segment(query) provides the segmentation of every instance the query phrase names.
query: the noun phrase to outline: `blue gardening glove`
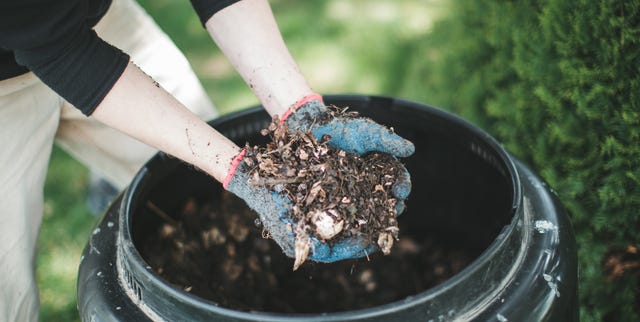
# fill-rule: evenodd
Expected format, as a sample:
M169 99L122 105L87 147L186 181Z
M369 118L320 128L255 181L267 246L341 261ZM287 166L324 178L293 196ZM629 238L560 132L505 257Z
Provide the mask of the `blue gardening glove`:
M289 131L296 131L311 132L320 142L323 135L331 135L329 145L345 151L361 155L370 152L376 151L386 153L398 157L407 157L413 154L415 150L413 143L399 136L386 127L364 117L335 117L325 124L325 120L330 118L328 109L319 94L313 94L304 98L294 105L282 118L288 127Z
M319 94L312 94L297 102L282 118L290 131L311 132L320 142L325 134L331 137L329 145L342 150L360 155L370 152L378 151L398 157L407 157L413 154L415 150L413 143L399 136L386 127L364 117L344 117L340 116L331 118L330 113ZM399 216L404 210L404 201L408 196L411 190L410 174L403 166L403 175L399 176L399 180L392 187L393 196L397 198L396 212Z
M243 159L247 150L243 150L233 160L229 174L223 183L223 187L245 201L250 208L257 212L263 226L282 249L287 256L298 259L301 255L295 253L301 249L296 249L295 240L295 223L287 216L287 212L291 210L293 203L285 193L274 192L265 186L251 185L250 180L250 168ZM376 251L376 245L367 245L361 239L349 239L330 246L309 233L310 247L302 260L307 259L322 262L332 262L349 258L361 258ZM295 262L294 270L302 263Z

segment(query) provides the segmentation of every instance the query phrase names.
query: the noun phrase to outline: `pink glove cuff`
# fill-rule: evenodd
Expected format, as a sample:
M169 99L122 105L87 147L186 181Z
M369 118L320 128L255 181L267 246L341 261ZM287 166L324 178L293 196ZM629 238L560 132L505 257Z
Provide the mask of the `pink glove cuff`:
M243 159L246 153L246 149L244 149L234 157L231 163L231 165L228 173L226 177L223 182L223 188L226 190L238 167L240 163Z
M299 100L288 109L282 116L280 121L282 123L294 112L303 105L311 101L316 100L323 102L323 99L321 95L316 93L312 93L312 94L306 96Z

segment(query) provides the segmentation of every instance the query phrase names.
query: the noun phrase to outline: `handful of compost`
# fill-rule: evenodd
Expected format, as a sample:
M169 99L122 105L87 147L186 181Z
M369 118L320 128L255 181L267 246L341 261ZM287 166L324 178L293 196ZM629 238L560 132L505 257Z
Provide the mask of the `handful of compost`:
M308 259L325 262L368 256L379 248L383 253L388 254L399 233L396 216L404 210L404 202L410 190L409 174L404 167L393 155L376 151L366 151L360 155L354 151L348 152L333 145L335 137L331 133L317 134L300 130L290 130L290 122L282 122L276 117L262 134L270 136L271 140L266 146L247 146L236 159L238 166L226 189L244 199L258 214L263 225L266 235L274 239L288 256L295 258L294 270ZM329 124L337 119L349 124L349 120L357 121L364 119L355 114L336 109L322 114L323 119L313 124ZM390 130L385 128L385 133L398 137ZM367 119L372 125L382 126Z

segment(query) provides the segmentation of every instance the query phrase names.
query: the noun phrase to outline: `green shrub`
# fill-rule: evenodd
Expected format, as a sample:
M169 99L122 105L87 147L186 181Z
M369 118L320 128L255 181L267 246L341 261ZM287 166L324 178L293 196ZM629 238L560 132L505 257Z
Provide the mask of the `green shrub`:
M640 0L512 1L480 0L476 1L451 1L451 14L435 26L431 37L425 40L412 58L413 67L402 90L407 93L421 92L422 97L412 97L456 112L480 125L504 143L507 149L536 169L557 192L570 213L579 245L580 312L582 321L640 321L640 269L627 269L619 276L604 270L604 263L614 253L622 253L627 249L636 262L640 261L638 254L632 254L640 243Z

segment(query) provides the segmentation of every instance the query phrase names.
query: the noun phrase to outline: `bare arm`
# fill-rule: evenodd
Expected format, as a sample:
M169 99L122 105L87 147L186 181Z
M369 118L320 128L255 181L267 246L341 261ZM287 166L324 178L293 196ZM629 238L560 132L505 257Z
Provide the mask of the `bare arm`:
M278 115L282 116L285 110L302 98L313 93L287 48L283 40L267 0L244 0L222 10L209 19L205 25L209 33L259 99L270 115Z
M232 158L239 153L241 149L228 139L193 114L148 76L134 65L130 63L113 87L96 109L92 115L95 119L128 135L197 167L206 172L221 183L228 174Z
M118 81L93 113L92 117L141 141L193 165L201 169L222 183L229 172L232 160L242 149L195 116L133 64L129 64ZM260 100L269 114L282 116L289 106L304 97L313 93L290 54L282 38L267 0L244 0L228 7L214 15L206 24L207 30Z

